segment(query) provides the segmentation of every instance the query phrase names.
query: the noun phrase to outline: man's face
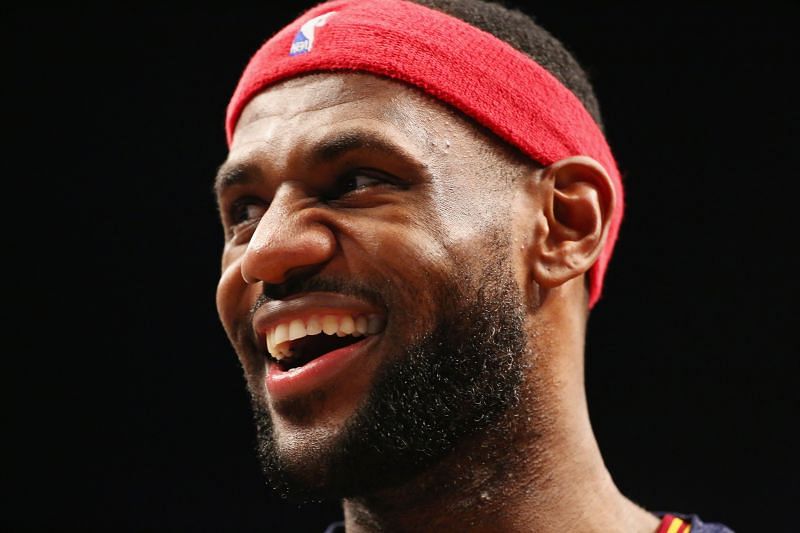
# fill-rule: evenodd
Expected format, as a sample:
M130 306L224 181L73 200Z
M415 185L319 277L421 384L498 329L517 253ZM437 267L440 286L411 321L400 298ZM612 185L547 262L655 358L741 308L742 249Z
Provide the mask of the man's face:
M238 122L229 156L218 177L217 192L226 239L216 300L221 320L243 366L256 415L261 458L273 483L286 492L347 496L400 481L443 457L463 438L494 425L517 402L526 362L523 292L525 270L513 224L517 186L513 176L497 171L499 163L513 160L498 145L457 114L396 82L355 74L329 74L303 77L272 87L249 102Z

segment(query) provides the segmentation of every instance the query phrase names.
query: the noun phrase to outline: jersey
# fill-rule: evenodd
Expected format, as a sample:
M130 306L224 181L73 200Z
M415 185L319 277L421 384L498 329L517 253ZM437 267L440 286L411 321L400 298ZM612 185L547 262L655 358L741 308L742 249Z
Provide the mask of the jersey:
M663 518L656 533L735 533L731 529L724 525L717 523L705 523L701 521L697 515L689 515L674 513L656 513Z

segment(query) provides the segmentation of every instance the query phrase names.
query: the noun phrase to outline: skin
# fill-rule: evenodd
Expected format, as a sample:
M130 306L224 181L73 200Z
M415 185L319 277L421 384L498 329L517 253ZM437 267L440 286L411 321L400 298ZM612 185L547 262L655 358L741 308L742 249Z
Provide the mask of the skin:
M485 431L466 439L443 460L399 486L382 489L343 501L347 531L629 531L654 532L659 520L620 494L604 465L590 425L583 383L583 353L588 310L584 277L602 249L615 199L612 183L600 164L587 157L572 157L543 168L521 156L451 109L401 84L363 74L316 74L283 82L264 91L247 105L236 127L228 159L221 168L216 189L226 237L216 301L220 318L243 366L250 391L269 410L278 451L299 469L314 462L314 451L335 440L367 396L382 363L398 354L394 348L421 336L437 315L436 282L461 268L480 271L483 251L494 250L491 235L504 234L509 244L506 251L524 309L531 363L524 379L522 404L504 420L505 433ZM252 338L251 310L266 287L279 286L292 278L314 276L360 280L385 289L386 328L357 372L327 385L297 403L275 401L264 386L265 356ZM314 148L337 135L359 131L368 144L327 161L312 157ZM371 169L367 176L343 186L341 176L354 169ZM376 147L381 143L392 147L391 153Z

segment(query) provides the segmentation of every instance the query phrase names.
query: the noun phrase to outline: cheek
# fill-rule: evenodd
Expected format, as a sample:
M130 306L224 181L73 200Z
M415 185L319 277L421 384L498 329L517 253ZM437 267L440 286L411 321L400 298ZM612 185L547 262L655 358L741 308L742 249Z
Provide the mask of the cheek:
M335 228L344 256L352 266L356 266L351 258L358 256L377 267L396 273L406 273L418 263L442 261L446 255L443 245L437 217L428 202L412 197L396 204L342 216L336 220Z
M476 242L483 240L487 235L496 231L498 225L508 218L508 192L499 187L494 177L471 174L466 169L461 168L447 171L457 176L453 178L442 176L432 182L429 201L430 219L436 221L438 230L447 246L453 248L474 246Z
M249 309L246 297L247 285L242 277L239 260L228 260L226 256L223 260L223 269L217 286L216 297L216 305L218 314L226 332L232 341L236 341L236 325L241 320L243 312L248 313Z
M432 296L456 271L456 261L451 252L443 242L442 236L430 222L430 218L405 217L401 220L371 219L346 224L340 236L341 249L350 275L361 277L383 295L390 312L401 313L403 321L410 320L420 324L433 319L436 312L431 306ZM418 221L426 219L426 224Z
M252 390L259 391L259 377L264 373L264 358L259 356L253 344L252 331L250 321L250 310L257 296L253 286L246 284L243 279L237 262L224 268L217 286L216 303L219 318L244 371Z

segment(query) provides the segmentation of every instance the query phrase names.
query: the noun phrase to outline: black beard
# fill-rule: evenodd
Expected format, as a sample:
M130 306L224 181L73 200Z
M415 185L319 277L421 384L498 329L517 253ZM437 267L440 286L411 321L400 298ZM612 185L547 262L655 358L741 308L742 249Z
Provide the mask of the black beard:
M462 271L438 289L439 319L432 331L398 357L392 357L376 377L374 388L362 406L346 425L335 443L317 451L317 462L301 473L281 457L275 442L269 411L257 394L251 394L257 433L259 459L270 484L283 497L299 502L362 496L377 490L397 486L424 471L452 452L460 441L481 431L509 431L502 415L519 405L527 352L523 302L508 265L494 264L485 269L478 280Z

